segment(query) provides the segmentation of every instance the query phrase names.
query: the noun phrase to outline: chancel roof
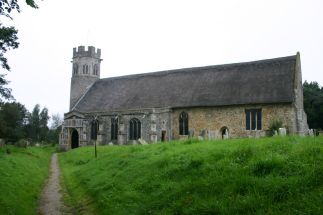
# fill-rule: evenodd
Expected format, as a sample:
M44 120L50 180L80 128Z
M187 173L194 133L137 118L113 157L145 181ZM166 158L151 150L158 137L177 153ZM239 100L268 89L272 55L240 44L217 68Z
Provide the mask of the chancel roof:
M168 108L191 107L220 106L248 104L285 103L293 102L293 84L296 66L296 55L286 57L242 63L180 69L133 75L101 79L96 81L76 105L73 110L77 110L84 113L89 112L105 112L112 111L170 107Z

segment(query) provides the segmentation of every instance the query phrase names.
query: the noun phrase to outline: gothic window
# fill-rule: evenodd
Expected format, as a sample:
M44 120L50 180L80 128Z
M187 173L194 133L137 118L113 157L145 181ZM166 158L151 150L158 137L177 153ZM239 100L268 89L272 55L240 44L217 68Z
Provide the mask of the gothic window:
M97 139L98 131L99 124L97 120L93 120L91 123L91 138L92 140L96 140Z
M130 120L129 129L129 139L132 140L139 140L137 139L141 138L141 123L138 119L134 118Z
M246 111L245 109L246 117L246 130L261 130L262 128L262 110L260 109L247 109Z
M93 68L93 75L98 75L98 71L96 63Z
M111 140L117 140L118 130L118 118L113 118L115 117L111 118Z
M86 74L88 74L88 69L89 69L87 64L86 67Z
M188 114L186 112L182 112L180 115L179 120L179 134L182 135L188 135L189 131L188 133Z
M86 74L86 68L85 67L87 66L83 65L83 74Z
M76 62L73 66L73 74L78 74L78 65Z

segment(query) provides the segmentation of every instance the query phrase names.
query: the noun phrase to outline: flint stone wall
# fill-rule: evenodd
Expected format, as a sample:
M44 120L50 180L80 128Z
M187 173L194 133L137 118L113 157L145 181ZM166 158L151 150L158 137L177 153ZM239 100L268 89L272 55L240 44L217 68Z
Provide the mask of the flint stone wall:
M202 136L205 139L222 139L222 130L225 126L229 131L229 138L248 137L259 137L264 136L267 134L270 123L273 119L278 119L283 122L283 126L287 128L288 132L292 133L296 133L296 124L294 116L295 112L292 104L278 104L276 105L243 105L239 106L217 107L191 108L175 109L172 114L172 125L173 123L172 134L175 139L183 139L183 136L179 135L179 116L182 111L188 112L189 120L189 133L194 137ZM262 108L262 130L254 131L250 130L246 130L246 118L245 109L257 109Z
M166 132L165 133L165 140L168 141L172 139L171 132L171 115L169 110L150 110L141 112L141 111L129 113L119 113L103 114L98 116L99 126L97 141L97 143L102 145L106 145L110 143L117 144L135 144L138 142L129 139L129 127L131 119L136 118L141 121L141 139L148 143L152 143L156 142L161 141L162 131ZM88 115L83 122L86 128L83 128L82 131L79 129L81 133L83 132L87 139L81 139L80 137L80 142L84 141L84 146L86 141L88 146L93 144L90 138L91 136L91 128L90 123L94 116ZM118 121L118 140L111 140L111 119L116 117L117 115Z

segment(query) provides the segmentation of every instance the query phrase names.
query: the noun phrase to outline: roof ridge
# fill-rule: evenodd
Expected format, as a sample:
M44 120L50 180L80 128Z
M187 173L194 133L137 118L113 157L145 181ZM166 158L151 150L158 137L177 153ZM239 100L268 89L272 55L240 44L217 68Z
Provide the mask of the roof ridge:
M218 68L219 69L236 66L246 66L251 64L268 63L280 62L282 61L295 59L296 60L297 55L292 55L288 56L275 58L265 59L260 60L243 62L214 65L205 66L191 67L176 69L165 70L152 72L142 73L133 74L120 76L110 77L100 79L97 81L116 80L120 79L139 78L145 76L158 76L172 74L184 72L194 72L203 70L214 69Z

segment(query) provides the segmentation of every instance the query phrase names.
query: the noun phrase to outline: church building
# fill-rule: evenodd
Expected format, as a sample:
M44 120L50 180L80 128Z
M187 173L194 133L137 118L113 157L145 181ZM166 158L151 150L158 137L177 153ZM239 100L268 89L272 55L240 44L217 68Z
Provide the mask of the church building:
M191 138L216 139L228 138L259 137L268 135L270 123L276 120L281 121L289 134L297 134L304 135L308 130L307 119L303 106L303 93L300 54L285 57L240 63L180 69L100 79L101 50L90 46L86 50L83 45L73 49L72 72L70 98L70 111L64 115L64 121L60 138L60 146L67 149L93 144L96 138L98 144L141 144Z

